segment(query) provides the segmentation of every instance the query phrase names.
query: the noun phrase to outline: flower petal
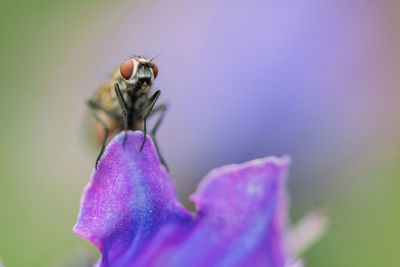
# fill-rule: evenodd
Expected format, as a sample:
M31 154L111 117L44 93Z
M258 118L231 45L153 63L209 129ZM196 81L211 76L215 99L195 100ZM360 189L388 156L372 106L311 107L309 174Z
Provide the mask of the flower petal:
M208 256L198 260L204 260L199 266L283 266L286 259L283 241L286 224L286 198L285 185L286 169L290 160L286 157L280 159L272 157L269 157L238 165L230 165L213 170L206 176L195 194L190 197L197 204L199 227L193 236L198 235L200 240L191 239L190 243L197 242L204 246L203 252Z
M181 223L191 220L191 214L179 203L168 173L160 163L152 141L148 138L142 152L138 152L143 139L143 133L129 131L127 137L125 145L123 145L123 133L116 136L108 146L98 166L98 170L94 170L92 178L83 195L81 208L77 223L74 227L74 233L90 241L98 247L102 253L102 264L107 266L107 262L121 261L128 252L130 258L140 253L151 236L160 231L160 226L167 227L168 223Z
M325 211L321 208L316 208L308 212L296 225L291 227L286 236L286 241L289 251L291 255L301 255L307 250L325 234L327 227L328 223L328 219Z
M103 254L100 266L284 266L288 258L283 243L286 224L286 201L285 182L286 170L290 160L286 156L280 159L269 157L238 165L230 165L211 171L200 185L196 193L190 197L196 204L198 213L195 217L178 202L175 192L168 174L160 164L152 141L147 139L143 152L138 152L143 136L140 132L128 132L127 141L123 146L123 133L114 138L108 147L83 196L81 211L74 229L75 233L95 244Z

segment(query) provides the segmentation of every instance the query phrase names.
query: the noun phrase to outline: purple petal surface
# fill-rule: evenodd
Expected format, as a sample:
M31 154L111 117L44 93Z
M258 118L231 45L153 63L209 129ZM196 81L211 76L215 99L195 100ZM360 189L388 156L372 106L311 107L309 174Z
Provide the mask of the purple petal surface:
M203 180L196 193L190 199L196 203L197 214L192 214L179 203L169 175L160 163L152 141L148 138L142 153L139 148L144 136L141 132L128 132L126 144L122 145L123 133L116 136L108 146L84 193L80 213L73 232L88 240L97 246L103 254L99 266L284 266L288 257L283 243L286 226L287 209L286 205L285 178L289 161L288 157L278 158L269 157L242 164L225 166L211 171Z

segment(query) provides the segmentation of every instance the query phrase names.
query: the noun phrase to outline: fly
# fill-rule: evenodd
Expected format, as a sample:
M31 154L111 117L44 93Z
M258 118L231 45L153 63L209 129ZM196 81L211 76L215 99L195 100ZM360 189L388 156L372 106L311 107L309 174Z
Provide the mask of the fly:
M150 137L152 138L161 162L168 170L166 163L159 151L159 147L155 138L155 134L162 121L167 108L165 103L155 106L161 92L159 89L153 94L151 94L153 81L158 76L158 68L152 59L148 59L140 56L136 56L123 62L113 73L110 80L99 87L91 98L87 103L93 114L96 121L96 131L97 137L101 142L101 149L95 163L96 170L99 161L104 152L106 145L112 136L124 129L125 133L123 144L125 144L127 130L142 130L144 133L143 141L140 147L141 152L146 141L146 136L147 132L146 121L149 117L157 113L160 114L153 127L150 132Z

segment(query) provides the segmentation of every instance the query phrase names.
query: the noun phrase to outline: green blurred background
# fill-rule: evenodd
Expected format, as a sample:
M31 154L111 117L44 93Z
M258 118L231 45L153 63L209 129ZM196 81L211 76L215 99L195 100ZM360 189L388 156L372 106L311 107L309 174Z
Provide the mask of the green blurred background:
M329 228L323 239L304 255L308 266L400 266L400 214L398 210L400 182L400 97L399 18L400 4L395 1L344 1L320 3L316 1L305 1L279 6L273 1L252 1L242 4L219 1L204 3L173 1L7 1L0 2L0 108L1 112L0 159L0 257L6 266L84 266L79 263L99 256L93 246L73 234L72 230L79 208L80 195L90 176L96 154L90 147L84 133L87 122L84 101L121 61L132 54L154 55L161 51L159 86L172 89L163 91L163 98L172 106L160 135L160 141L170 163L181 200L191 205L185 200L208 169L234 161L242 161L268 154L290 154L294 161L289 187L292 197L291 218L296 221L317 203L325 206L330 217ZM210 75L213 82L204 81L204 74L216 64L223 69L227 61L231 65L248 54L238 54L241 46L229 42L242 21L247 20L247 4L259 10L259 23L243 32L242 46L252 46L251 58L262 62L264 51L288 57L270 63L266 71L281 70L282 80L290 79L297 70L293 68L302 59L297 53L317 58L301 68L300 77L319 77L303 87L312 88L302 97L303 88L297 84L270 82L280 90L274 91L254 111L250 100L243 105L244 111L234 115L229 108L216 104L227 91L218 81L222 79L235 92L234 82L242 77L216 72ZM327 68L327 72L340 71L338 77L321 75L322 65L315 64L320 56L307 52L315 49L297 50L322 29L314 28L320 18L319 10L332 11L330 24L340 24L342 8L349 11L346 15L350 26L354 14L359 14L355 33L364 32L371 38L359 41L368 58L350 67L342 62L358 53L360 47L351 41L340 51L336 50L341 44L332 43L323 51L329 51L326 61L337 68ZM257 32L275 28L278 36L297 36L296 42L284 38L270 51L264 43L252 45L252 37L275 41ZM327 27L322 30L334 32L333 41L347 37L340 34L349 26L343 25L337 28ZM260 145L244 141L252 138L253 133L272 141ZM240 115L249 111L254 120L249 131L240 128L248 117ZM264 114L264 106L280 107L271 118ZM222 125L223 130L213 129L228 117L233 117L232 124ZM325 90L324 83L337 83L341 90ZM235 93L238 99L227 97L223 101L236 103L247 96ZM245 76L242 83L259 88L263 80L252 83ZM194 96L206 106L190 108ZM280 24L262 19L274 15L285 23ZM332 105L327 116L317 115L326 105ZM191 92L192 83L205 86ZM184 130L194 124L200 125L202 129ZM232 19L242 9L244 18ZM309 23L301 27L302 13ZM203 144L215 139L216 143L203 148ZM233 128L237 135L225 139ZM370 47L370 43L377 35L380 39ZM293 56L287 56L289 42ZM367 65L375 68L358 72ZM221 45L213 41L225 37ZM360 83L340 83L340 79ZM183 124L178 123L186 111ZM194 34L195 42L186 34ZM339 113L334 109L343 104ZM207 107L209 98L214 105ZM215 94L221 98L211 98Z

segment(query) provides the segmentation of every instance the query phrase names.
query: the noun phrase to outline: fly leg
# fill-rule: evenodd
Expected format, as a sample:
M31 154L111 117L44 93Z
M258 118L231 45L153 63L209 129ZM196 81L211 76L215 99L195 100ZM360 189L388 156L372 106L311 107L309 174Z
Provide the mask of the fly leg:
M109 130L104 121L96 114L96 110L106 111L108 111L99 106L97 107L96 107L90 104L94 102L88 101L88 104L91 109L96 120L97 121L100 123L104 130L104 136L102 144L101 149L98 156L96 160L95 167L97 171L98 165L98 163L100 159L103 154L105 149L106 143L107 137L108 139Z
M161 112L158 118L151 131L150 132L150 137L151 137L153 141L158 155L162 164L164 165L168 172L169 172L169 168L161 154L159 148L158 143L155 137L155 134L161 123L163 119L167 109L167 105L164 103L155 107L152 110L149 115L149 117L158 112Z
M115 83L114 88L115 86L115 92L119 103L122 109L123 122L124 128L125 133L124 134L123 145L125 145L126 140L127 136L128 122L128 108L126 103L124 99L120 89L118 83Z
M139 151L141 152L142 151L146 141L147 130L146 121L152 110L161 92L162 91L158 90L151 96L148 107L147 111L145 113L143 121L144 125L144 137Z
M118 121L120 121L122 120L121 116L117 115L111 111L108 110L103 107L94 101L93 100L89 100L86 102L90 109L94 111L94 110L98 110Z

